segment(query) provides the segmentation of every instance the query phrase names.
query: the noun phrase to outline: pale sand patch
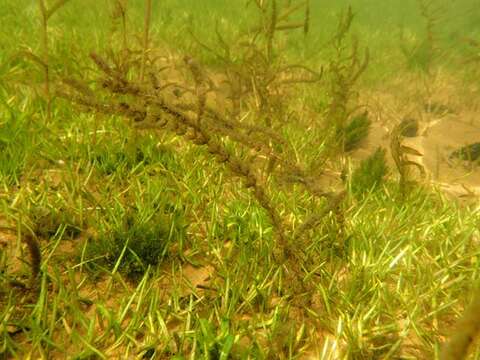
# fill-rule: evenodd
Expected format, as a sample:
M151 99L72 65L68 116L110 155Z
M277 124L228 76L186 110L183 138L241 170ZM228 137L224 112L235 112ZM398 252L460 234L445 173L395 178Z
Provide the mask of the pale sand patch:
M439 71L429 84L424 78L407 75L385 84L386 88L365 91L361 99L365 104L371 116L372 125L368 140L351 156L356 160L363 160L380 147L387 149L387 162L395 177L396 169L390 154L390 131L404 118L413 118L419 121L419 136L403 139L402 144L418 151L422 156L409 155L409 159L423 166L427 174L426 178L419 180L455 197L462 198L477 198L480 194L480 166L471 163L450 158L451 153L466 145L480 142L480 102L471 101L480 89L468 87L453 75Z

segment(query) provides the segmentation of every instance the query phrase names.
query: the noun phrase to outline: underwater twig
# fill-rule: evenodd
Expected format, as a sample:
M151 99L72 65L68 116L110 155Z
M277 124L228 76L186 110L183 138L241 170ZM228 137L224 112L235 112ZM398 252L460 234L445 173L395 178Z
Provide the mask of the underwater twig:
M449 341L445 345L441 354L440 360L461 360L466 358L469 348L480 332L480 292L478 289L473 300L469 306L465 309L464 313L455 326L454 332Z

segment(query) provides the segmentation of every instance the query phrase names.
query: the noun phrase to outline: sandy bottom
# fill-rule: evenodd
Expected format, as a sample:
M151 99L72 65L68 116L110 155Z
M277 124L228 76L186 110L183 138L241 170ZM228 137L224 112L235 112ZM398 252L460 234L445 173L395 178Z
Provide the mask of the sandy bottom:
M423 166L427 175L422 180L456 197L478 199L480 195L480 163L463 161L450 157L451 153L466 145L480 142L480 102L471 101L479 89L468 88L458 80L441 73L426 92L424 84L416 82L412 79L399 79L395 84L389 84L389 89L377 89L367 94L364 100L371 115L373 123L368 139L353 155L354 159L363 160L379 147L387 149L390 168L395 170L395 165L390 155L390 134L395 125L399 123L403 118L415 118L419 124L419 130L416 137L404 138L402 144L418 151L423 156L412 156L411 159Z

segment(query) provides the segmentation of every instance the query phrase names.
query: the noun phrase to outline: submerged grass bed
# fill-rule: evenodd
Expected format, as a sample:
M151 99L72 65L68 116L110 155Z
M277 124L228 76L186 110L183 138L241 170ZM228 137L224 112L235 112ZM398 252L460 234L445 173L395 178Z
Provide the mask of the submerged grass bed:
M248 8L212 1L207 4L217 16L204 19L195 18L200 3L188 1L146 4L113 1L107 5L73 0L44 5L54 11L43 28L37 3L0 1L3 27L12 31L0 35L0 154L0 358L138 359L439 359L445 341L453 337L452 354L460 359L467 347L461 342L473 334L467 317L461 330L454 330L456 322L479 289L479 199L467 205L410 176L403 168L412 165L405 156L415 151L398 140L398 170L387 148L378 148L359 161L357 150L367 145L375 124L393 127L396 122L361 99L380 82L396 84L395 72L417 78L424 98L412 93L418 108L430 102L432 84L442 69L462 78L463 73L456 70L468 52L460 44L444 64L438 58L420 59L413 54L423 40L445 49L453 38L430 39L428 31L438 31L406 16L431 2L419 1L402 5L404 18L390 20L405 27L407 47L369 25L373 10L384 13L379 4L365 1L349 10L314 4L276 1L251 1ZM467 17L461 29L453 16L442 37L459 31L472 38L476 35ZM42 259L30 258L29 251L38 242ZM470 358L480 358L480 348L474 344L469 350ZM454 13L467 13L469 2L460 3ZM475 71L477 64L470 61L463 71ZM393 47L399 58L387 63ZM411 16L429 22L430 14ZM426 60L426 67L410 65ZM46 30L47 42L42 42L42 30ZM236 19L245 10L249 16Z

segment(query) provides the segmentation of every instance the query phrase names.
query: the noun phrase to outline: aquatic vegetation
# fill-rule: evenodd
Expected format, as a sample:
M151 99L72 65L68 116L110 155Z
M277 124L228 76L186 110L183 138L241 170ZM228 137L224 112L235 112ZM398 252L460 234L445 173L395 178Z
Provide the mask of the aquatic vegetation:
M473 143L475 144L470 144L463 147L459 149L454 151L450 154L450 158L457 158L462 160L473 161L477 161L480 157L480 143Z
M479 160L475 112L475 65L470 53L445 39L460 39L462 30L449 18L469 8L466 0L439 8L437 2L426 0L388 4L364 0L352 8L342 1L326 3L305 0L189 1L65 1L11 2L0 0L2 26L9 31L0 34L0 269L0 358L122 358L289 359L464 358L468 353L477 358L480 348L473 341L478 333L475 288L478 264L478 209L467 202L476 196L471 182L479 173L475 166L452 167L458 162ZM468 180L468 196L449 197L444 188L460 178ZM409 36L396 43L398 28ZM465 38L477 38L473 24Z
M351 186L353 194L357 195L364 195L370 191L374 191L379 188L387 175L388 169L386 162L386 149L379 148L366 159L361 162L358 168L353 171L351 182Z

